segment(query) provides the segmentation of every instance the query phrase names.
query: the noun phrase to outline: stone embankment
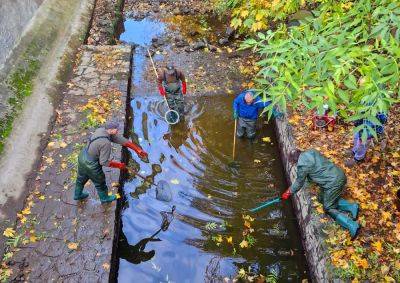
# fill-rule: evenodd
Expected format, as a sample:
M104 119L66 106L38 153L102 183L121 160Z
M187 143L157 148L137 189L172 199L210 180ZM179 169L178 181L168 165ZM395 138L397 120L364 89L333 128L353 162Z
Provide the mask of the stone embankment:
M315 209L312 202L311 194L309 190L302 190L292 197L292 201L302 237L302 240L311 276L314 282L332 282L332 276L329 272L327 266L327 260L329 256L325 242L326 236L323 232L324 225L321 221L321 216L315 212ZM296 148L296 143L293 135L292 128L286 118L280 119L275 119L275 128L280 147L281 155L288 182L290 184L295 181L297 172L296 168L296 164L291 163L288 159L289 154L291 150Z

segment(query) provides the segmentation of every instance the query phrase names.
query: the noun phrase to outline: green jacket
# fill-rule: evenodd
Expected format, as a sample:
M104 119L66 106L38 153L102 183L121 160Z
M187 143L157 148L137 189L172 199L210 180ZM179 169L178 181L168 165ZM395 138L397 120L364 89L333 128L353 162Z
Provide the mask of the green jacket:
M307 179L319 185L324 192L331 190L336 190L342 187L346 182L346 178L345 174L343 170L321 154L317 151L313 149L304 152L300 154L299 159L297 165L297 176L296 181L292 184L291 188L291 192L295 193L301 189L304 185L306 180Z

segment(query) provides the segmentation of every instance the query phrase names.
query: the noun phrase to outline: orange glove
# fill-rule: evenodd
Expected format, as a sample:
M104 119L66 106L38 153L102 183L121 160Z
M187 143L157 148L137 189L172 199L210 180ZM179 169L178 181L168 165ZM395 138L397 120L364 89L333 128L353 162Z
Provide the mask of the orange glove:
M127 170L126 165L123 163L115 161L110 161L108 165L108 167L115 168L122 170Z
M284 200L285 200L289 199L292 194L290 190L290 188L289 188L282 194L281 198Z
M144 158L148 157L148 155L142 148L130 141L127 142L122 145L131 149L137 153L139 157Z
M166 94L166 92L163 86L161 85L158 86L158 87L160 95L163 96L167 95Z
M183 95L186 95L187 91L187 86L186 82L182 82L182 91Z

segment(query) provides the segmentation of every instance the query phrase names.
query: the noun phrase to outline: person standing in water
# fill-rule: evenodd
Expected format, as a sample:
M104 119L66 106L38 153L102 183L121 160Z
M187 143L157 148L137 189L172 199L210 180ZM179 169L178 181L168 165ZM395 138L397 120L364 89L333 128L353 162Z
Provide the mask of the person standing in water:
M166 96L167 101L171 109L177 111L181 117L184 113L184 100L183 95L186 95L187 90L187 86L185 77L182 71L176 69L173 64L167 64L165 68L159 73L158 78L158 86L159 92L161 96Z
M78 159L78 170L74 194L74 200L82 200L88 197L88 193L83 191L84 187L88 180L91 180L94 184L100 199L101 203L111 202L117 199L115 195L108 196L108 188L106 184L106 178L102 168L102 166L116 168L122 170L126 170L126 164L111 159L111 143L116 143L129 148L136 152L140 158L147 158L148 154L137 145L120 135L118 133L119 124L116 122L110 121L105 124L105 126L97 129L91 137L86 147L80 152Z

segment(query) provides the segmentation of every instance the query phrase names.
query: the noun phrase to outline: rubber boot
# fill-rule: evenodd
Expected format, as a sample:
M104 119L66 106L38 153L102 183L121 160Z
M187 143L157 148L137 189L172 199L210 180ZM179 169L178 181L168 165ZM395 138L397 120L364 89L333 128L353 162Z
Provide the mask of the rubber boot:
M356 221L354 221L344 214L339 212L332 212L332 210L330 210L329 213L335 220L338 224L349 231L352 239L353 239L357 236L357 232L358 232L360 226L359 225Z
M353 220L357 219L359 209L359 205L356 203L350 202L346 200L341 198L338 202L338 208L339 210L351 213Z
M74 196L74 200L82 200L88 197L90 195L86 192L83 192L83 188L75 187Z
M100 200L102 203L106 203L111 202L115 200L116 200L116 196L114 195L110 195L109 197L108 192L108 190L97 190Z

